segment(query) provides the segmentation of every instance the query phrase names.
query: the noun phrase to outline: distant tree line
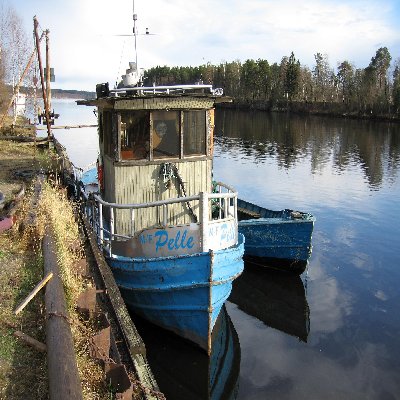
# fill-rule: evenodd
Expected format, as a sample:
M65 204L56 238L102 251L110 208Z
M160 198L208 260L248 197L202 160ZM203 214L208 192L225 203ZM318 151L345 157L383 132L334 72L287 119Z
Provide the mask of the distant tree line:
M335 71L329 64L327 55L319 53L314 54L315 64L312 68L302 65L293 52L288 56L283 57L280 63L270 64L266 59L226 62L217 65L207 64L195 67L176 67L158 66L145 71L145 85L162 84L185 84L197 82L211 83L216 87L223 87L226 95L234 97L236 104L247 107L276 110L280 109L311 112L319 112L362 116L391 117L400 117L400 58L392 64L392 58L387 47L380 47L366 68L356 68L350 61L339 62Z

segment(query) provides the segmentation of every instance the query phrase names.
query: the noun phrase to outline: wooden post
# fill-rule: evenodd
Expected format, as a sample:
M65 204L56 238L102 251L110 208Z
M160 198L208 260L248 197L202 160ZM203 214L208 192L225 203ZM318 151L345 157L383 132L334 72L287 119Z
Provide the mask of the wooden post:
M52 272L54 277L47 283L45 295L46 317L46 339L49 383L49 399L59 400L82 399L82 388L76 363L76 359L71 330L68 318L67 310L63 286L60 276L60 271L57 260L55 237L49 226L47 225L43 243L44 270L45 274Z
M39 68L41 80L42 91L43 99L45 110L46 121L48 137L48 140L51 140L51 136L52 136L51 132L50 123L50 118L48 104L46 92L44 81L44 76L40 50L40 44L38 32L37 30L38 26L38 22L35 15L34 20L34 30L36 41L36 48L38 56Z
M45 33L46 37L46 87L47 103L49 112L50 114L51 106L51 89L50 84L51 80L50 65L50 61L49 40L49 35L50 31L46 29Z

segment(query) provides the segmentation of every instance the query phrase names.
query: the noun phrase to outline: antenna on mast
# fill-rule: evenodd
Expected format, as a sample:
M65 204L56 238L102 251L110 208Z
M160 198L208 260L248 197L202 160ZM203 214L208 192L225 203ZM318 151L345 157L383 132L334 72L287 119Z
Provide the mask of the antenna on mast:
M136 27L137 15L135 12L135 4L134 0L133 1L133 32L134 38L135 54L135 58L136 66L138 65L137 62L137 32Z
M124 75L122 75L122 85L125 87L132 87L140 83L142 79L142 74L138 67L137 37L139 34L136 26L137 16L135 12L135 4L134 0L133 1L133 35L129 34L115 35L118 36L134 36L134 44L135 58L135 62L129 62L129 67ZM145 35L152 35L146 27Z

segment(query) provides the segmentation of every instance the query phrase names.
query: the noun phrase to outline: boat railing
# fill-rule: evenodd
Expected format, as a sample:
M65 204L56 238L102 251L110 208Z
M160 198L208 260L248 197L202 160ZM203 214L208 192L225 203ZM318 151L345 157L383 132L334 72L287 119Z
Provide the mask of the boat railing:
M158 94L177 94L198 91L209 93L215 96L223 96L223 88L215 88L211 85L199 84L194 84L192 85L176 85L154 86L147 86L127 87L115 89L110 90L110 94L117 97L125 94L132 93L140 95L153 94L153 95Z
M158 214L161 218L149 223L149 227L164 227L171 226L169 216L170 207L177 204L193 202L198 205L199 214L196 218L197 222L200 226L200 230L202 235L202 245L203 251L208 251L210 247L207 233L209 228L228 221L233 222L237 227L237 192L231 187L221 182L216 182L212 193L202 192L196 195L156 201L147 203L129 204L110 203L102 199L100 195L96 194L87 194L82 187L81 190L82 210L90 222L97 237L98 245L106 251L111 258L113 256L112 247L113 240L128 240L143 229L134 230L134 224L138 211L150 208L158 208ZM129 210L130 230L129 234L121 234L116 232L117 216L117 210ZM107 214L107 223L104 217Z

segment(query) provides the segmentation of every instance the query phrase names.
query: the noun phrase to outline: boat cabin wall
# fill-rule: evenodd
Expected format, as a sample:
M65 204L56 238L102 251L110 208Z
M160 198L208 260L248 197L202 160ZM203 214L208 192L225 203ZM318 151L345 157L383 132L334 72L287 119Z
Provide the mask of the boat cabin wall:
M122 163L115 164L109 158L105 158L104 165L104 175L112 179L105 179L105 193L113 196L105 196L106 201L121 204L141 204L173 198L183 197L185 190L186 196L196 195L201 192L212 192L212 163L211 159L199 160L194 160L187 162L175 163L176 170L168 171L165 164L147 164L128 167ZM134 232L150 227L165 225L164 211L161 206L136 210L133 220L129 210L117 210L115 217L115 233L123 235L130 235ZM199 202L190 202L190 208L185 202L168 206L166 225L171 226L196 222L199 218Z
M126 109L127 105L99 108L99 135L100 163L103 171L102 196L105 201L122 204L133 204L146 203L178 197L196 195L202 192L211 192L214 115L214 109L202 109L204 103L192 103L188 102L188 108L147 110L141 109ZM116 233L126 235L138 230L158 225L162 219L165 223L165 217L157 208L147 208L136 212L133 218L128 210L118 210L116 214ZM194 222L199 213L197 203L188 207L186 203L168 207L168 225L173 225Z

